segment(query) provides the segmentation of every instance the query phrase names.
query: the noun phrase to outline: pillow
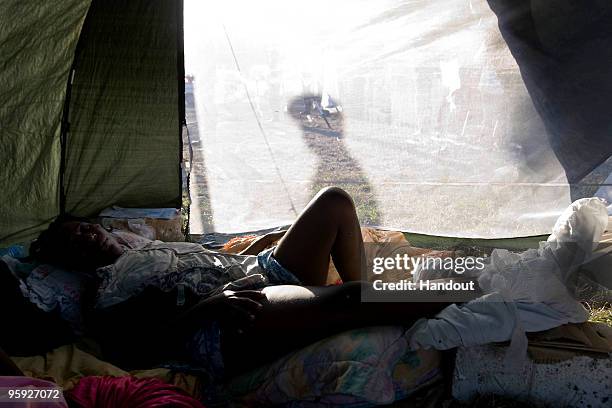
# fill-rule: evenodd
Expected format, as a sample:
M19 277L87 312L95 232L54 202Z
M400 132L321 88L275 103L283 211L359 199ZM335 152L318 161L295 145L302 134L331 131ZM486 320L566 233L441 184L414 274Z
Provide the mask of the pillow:
M22 294L44 312L58 311L63 320L67 321L76 334L81 334L83 323L81 301L87 290L92 278L84 273L66 270L52 265L24 263L12 257L6 255L1 258L15 277L19 280L19 286Z
M369 406L389 403L407 396L440 378L440 355L438 351L430 350L408 351L404 328L393 326L363 328L342 333L323 340L284 357L271 364L235 378L228 385L228 393L239 404L249 407L279 405L295 407L328 406Z

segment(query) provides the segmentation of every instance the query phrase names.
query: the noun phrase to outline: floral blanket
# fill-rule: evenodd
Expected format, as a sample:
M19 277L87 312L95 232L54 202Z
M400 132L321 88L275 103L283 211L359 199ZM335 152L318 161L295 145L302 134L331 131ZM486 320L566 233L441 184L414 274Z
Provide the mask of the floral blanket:
M252 407L278 405L293 407L338 406L364 407L390 403L406 397L419 389L440 379L440 352L430 350L408 351L404 328L395 326L383 326L353 330L322 340L299 351L286 356L272 364L236 378L228 386L228 392L239 405Z

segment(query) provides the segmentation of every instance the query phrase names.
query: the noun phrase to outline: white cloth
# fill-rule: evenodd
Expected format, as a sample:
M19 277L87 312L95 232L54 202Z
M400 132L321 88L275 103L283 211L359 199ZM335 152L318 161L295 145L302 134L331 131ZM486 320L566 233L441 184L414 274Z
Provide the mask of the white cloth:
M520 254L516 254L500 249L494 250L485 268L478 273L478 282L485 295L462 306L452 305L444 309L433 319L421 319L408 331L412 349L425 348L448 349L460 346L470 346L512 340L510 352L515 357L526 350L526 339L523 332L541 331L567 323L585 322L589 314L573 296L572 284L577 268L590 257L608 222L607 210L602 200L595 198L579 199L569 206L558 219L548 240L540 245L539 249L531 249ZM432 276L426 271L420 271L414 276Z

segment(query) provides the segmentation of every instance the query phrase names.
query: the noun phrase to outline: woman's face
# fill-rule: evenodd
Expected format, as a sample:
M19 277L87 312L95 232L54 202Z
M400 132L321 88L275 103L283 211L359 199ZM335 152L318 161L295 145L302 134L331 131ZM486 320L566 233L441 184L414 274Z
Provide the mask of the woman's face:
M76 266L83 268L93 269L114 263L119 256L123 253L123 248L118 242L113 235L104 229L102 225L76 221L70 221L62 224L60 228L60 238L63 242L63 245L66 249L65 256Z

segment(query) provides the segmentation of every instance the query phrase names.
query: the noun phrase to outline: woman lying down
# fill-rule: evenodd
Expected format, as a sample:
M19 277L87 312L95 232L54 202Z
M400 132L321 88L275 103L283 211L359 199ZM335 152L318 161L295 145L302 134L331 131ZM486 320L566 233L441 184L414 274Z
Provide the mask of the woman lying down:
M349 195L338 187L323 190L310 202L275 248L263 250L284 233L274 233L264 236L237 255L212 252L197 244L184 242L168 243L157 241L139 245L130 244L98 225L69 219L57 220L32 244L31 253L41 261L83 271L96 271L94 312L87 316L90 332L102 343L104 354L124 366L135 367L167 361L183 361L205 370L218 378L251 368L330 335L353 328L376 325L409 324L422 317L432 317L448 304L440 302L416 303L363 303L359 300L363 284L359 282L365 263L364 249L354 205ZM344 284L325 287L330 255Z

